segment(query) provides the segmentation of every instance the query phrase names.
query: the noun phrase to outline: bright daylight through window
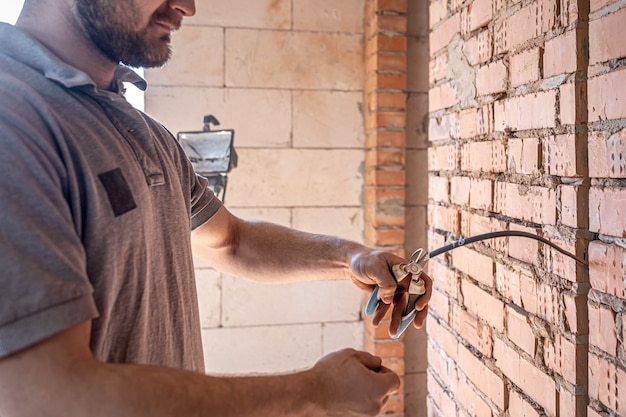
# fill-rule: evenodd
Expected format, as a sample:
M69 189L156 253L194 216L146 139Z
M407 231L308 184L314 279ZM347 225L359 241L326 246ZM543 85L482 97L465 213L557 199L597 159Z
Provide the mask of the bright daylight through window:
M0 21L2 22L15 23L23 4L23 0L4 0L4 2L0 4Z
M18 17L23 4L23 0L1 0L0 7L0 22L15 23ZM144 97L143 92L132 85L127 85L126 97L133 106L141 110L144 110ZM143 76L143 69L136 69L139 75Z

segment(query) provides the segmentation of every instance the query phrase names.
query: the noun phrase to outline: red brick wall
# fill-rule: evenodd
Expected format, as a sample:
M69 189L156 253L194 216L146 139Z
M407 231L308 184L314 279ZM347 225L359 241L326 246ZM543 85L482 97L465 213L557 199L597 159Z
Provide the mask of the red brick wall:
M384 248L404 256L406 187L405 179L406 143L406 129L407 47L406 26L407 0L368 0L366 4L365 21L365 60L366 64L365 103L366 152L365 161L365 241L367 245ZM388 334L388 319L377 328L372 327L370 321L366 319L365 346L367 350L382 357L385 365L391 368L404 378L405 372L405 349L403 341L390 340ZM385 414L402 416L404 411L404 383L401 392L391 398L385 407Z
M365 189L365 238L368 245L380 247L404 255L427 245L426 215L427 207L427 130L424 122L428 112L428 6L424 2L401 0L368 0L366 4L365 22L366 48L365 118L366 132ZM390 399L383 414L389 416L418 417L426 413L427 340L425 330L407 332L400 341L390 340L388 333L388 319L375 329L366 320L365 345L368 350L384 358L384 363L399 373L403 379L402 390ZM406 176L412 176L412 182L406 183Z
M431 263L431 275L436 279L428 327L428 403L430 416L601 416L626 415L626 248L626 6L621 1L595 0L434 0L430 1L429 187L429 247L436 248L448 240L499 230L521 230L537 234L591 261L589 270L536 241L517 238L499 239L452 251Z
M588 102L588 162L590 182L589 203L589 229L600 236L589 245L590 272L589 277L591 288L588 298L589 328L589 416L610 415L626 415L626 246L623 241L626 236L626 101L626 72L623 67L626 50L626 8L622 2L592 1L590 6L589 25L589 61L587 90Z

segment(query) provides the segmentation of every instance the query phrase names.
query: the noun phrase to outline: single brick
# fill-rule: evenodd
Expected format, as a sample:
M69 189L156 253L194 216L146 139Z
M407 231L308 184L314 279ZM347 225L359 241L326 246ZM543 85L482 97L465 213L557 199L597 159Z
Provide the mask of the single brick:
M547 41L544 48L544 77L546 78L566 73L574 73L577 69L577 43L576 30L572 30Z
M529 323L527 315L507 305L506 314L506 333L508 338L527 353L534 358L537 346L537 339L535 336Z
M505 147L501 141L485 141L483 142L475 142L462 145L461 150L461 168L463 171L478 172L485 172L496 173L505 172L507 163L506 158Z
M456 93L454 88L450 83L446 83L439 86L430 89L429 94L429 111L432 112L450 107L452 107L456 102Z
M544 128L551 128L556 127L556 95L555 91L546 91L533 94L505 99L494 102L494 128L496 131L537 129Z
M595 346L599 348L613 356L617 355L618 338L616 322L616 313L611 309L606 307L600 306L589 305L588 316L589 314L589 330L590 328L589 341L590 345Z
M540 35L553 28L556 20L556 2L552 0L533 3L519 10L514 14L499 22L495 29L496 33L495 45L496 53L499 54L516 49L526 42Z
M496 182L495 187L494 211L507 216L540 224L548 224L552 225L556 224L556 191L552 189L544 187L500 182Z
M538 80L540 76L539 59L539 48L534 48L509 57L510 65L509 75L512 88L513 87L517 87L524 84Z
M377 93L373 93L368 96L367 103L368 110L372 112L383 110L391 110L395 111L400 110L405 110L407 97L404 93L392 92L381 92ZM383 126L374 126L374 128L379 128Z
M381 11L401 13L406 13L408 7L407 0L375 0L374 2L377 11Z
M586 175L587 170L583 151L586 144L583 142L584 136L574 134L555 135L546 138L545 143L544 164L549 174L557 176L572 177L580 177Z
M450 179L450 198L451 202L457 205L466 206L469 204L470 192L470 177L461 177L455 176Z
M428 217L429 225L438 229L448 231L454 233L458 233L460 230L460 224L459 213L457 209L429 204L428 207Z
M465 278L461 283L461 289L463 296L465 306L500 332L504 331L504 304L491 294L483 290L471 283Z
M428 149L428 171L451 171L455 169L457 165L457 148L453 145L444 145L446 146L430 147Z
M366 184L374 186L404 186L406 183L406 170L384 169L366 169L365 174L365 178Z
M590 230L596 232L622 238L626 236L626 188L614 188L608 187L603 189L595 187L591 187L589 200L591 202L589 211L590 221Z
M510 173L514 173L534 175L539 173L541 150L540 142L538 138L527 138L523 139L510 139L508 143L509 151L508 169Z
M492 0L475 0L467 6L463 11L463 21L465 32L471 32L488 25L493 16L492 4Z
M367 32L367 36L371 36L378 32L396 32L393 34L402 34L406 33L407 25L407 21L406 16L400 15L376 14L369 22L369 27Z
M402 148L406 146L406 136L404 131L390 131L386 130L372 129L367 133L365 146L368 151L374 148L387 147L393 147Z
M479 68L476 75L476 87L478 96L483 96L502 92L506 91L508 78L507 75L507 69L502 59L498 61L489 64Z
M588 251L589 261L589 271L590 283L593 289L619 298L626 299L626 278L624 274L626 270L626 249L596 240L590 243Z
M617 132L610 134L603 132L594 131L589 133L588 145L589 175L593 178L626 178L626 129L622 129Z
M453 137L456 137L456 114L449 114L435 117L429 119L429 140L433 142L445 140L448 140Z
M430 32L430 54L432 55L449 44L455 34L460 33L460 13L456 13L441 23Z
M406 160L406 152L402 149L382 149L373 149L366 151L365 160L365 165L367 168L372 167L404 167Z
M610 120L626 118L626 81L626 70L622 69L593 78L588 81L589 122L594 122L602 120Z
M469 207L477 209L491 211L493 206L493 184L491 180L471 179L470 182L470 190Z
M365 87L365 92L373 92L379 90L390 90L402 93L406 88L406 74L402 73L374 73L366 80Z
M626 20L626 7L620 10L606 15L598 19L589 22L589 64L591 65L613 59L626 57L626 42L622 41L626 38L626 26L624 23Z
M474 279L490 287L494 287L494 275L495 271L494 262L490 256L484 255L466 247L460 247L451 252L453 266L462 272L470 276Z
M429 200L440 203L448 203L450 200L449 191L450 187L448 178L439 176L430 175L428 181L428 194Z
M589 202L586 196L586 188L579 186L575 186L563 185L559 187L561 204L560 216L561 224L575 228L588 228L588 217L584 214L588 212L588 206Z
M430 5L429 9L430 23L430 28L432 28L438 23L444 19L447 15L447 0L433 0Z
M464 110L458 113L457 123L458 127L457 129L459 138L471 138L475 136L491 133L493 126L493 113L490 106L484 106L480 108L472 108Z

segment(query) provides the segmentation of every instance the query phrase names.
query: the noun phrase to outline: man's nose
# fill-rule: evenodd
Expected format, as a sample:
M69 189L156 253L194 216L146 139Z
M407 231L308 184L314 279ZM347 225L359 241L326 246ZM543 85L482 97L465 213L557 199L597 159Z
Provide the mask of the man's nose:
M195 0L169 0L169 6L180 13L184 16L191 16L195 15L196 11L195 6Z

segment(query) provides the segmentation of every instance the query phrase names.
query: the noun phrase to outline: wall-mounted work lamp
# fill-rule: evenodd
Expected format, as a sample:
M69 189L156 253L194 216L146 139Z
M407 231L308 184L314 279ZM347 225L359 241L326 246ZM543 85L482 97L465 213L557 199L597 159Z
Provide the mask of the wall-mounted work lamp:
M233 168L237 166L237 154L234 148L234 130L230 129L218 130L211 130L211 124L218 126L221 123L212 115L205 115L203 121L203 131L178 132L177 137L197 173L207 178L209 182L208 186L223 203L225 201L225 197L227 182L227 175Z

